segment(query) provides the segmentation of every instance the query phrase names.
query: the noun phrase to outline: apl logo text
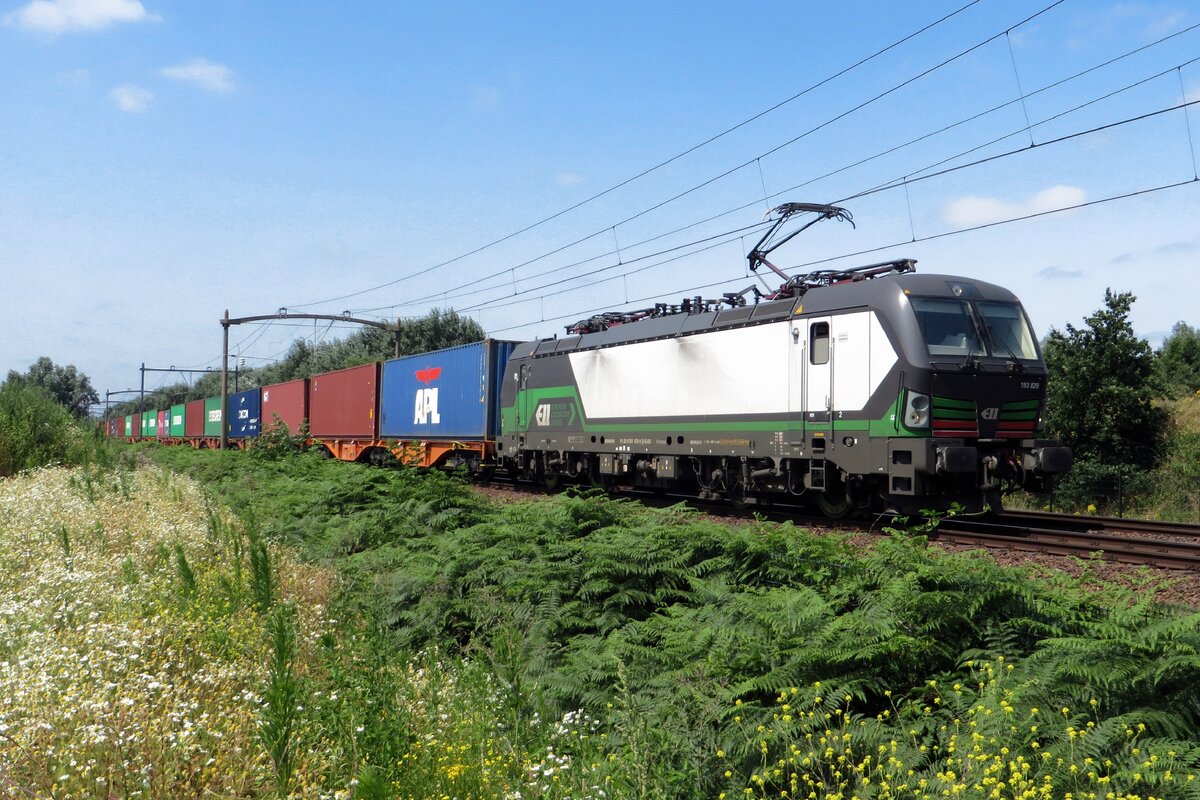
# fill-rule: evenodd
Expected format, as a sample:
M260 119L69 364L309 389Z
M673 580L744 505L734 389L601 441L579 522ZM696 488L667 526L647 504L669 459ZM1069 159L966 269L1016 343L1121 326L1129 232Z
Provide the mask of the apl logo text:
M438 387L429 387L427 388L418 388L415 396L414 411L414 424L440 424L440 414L438 410ZM439 377L442 370L439 366L415 371L415 376L418 381L428 386Z

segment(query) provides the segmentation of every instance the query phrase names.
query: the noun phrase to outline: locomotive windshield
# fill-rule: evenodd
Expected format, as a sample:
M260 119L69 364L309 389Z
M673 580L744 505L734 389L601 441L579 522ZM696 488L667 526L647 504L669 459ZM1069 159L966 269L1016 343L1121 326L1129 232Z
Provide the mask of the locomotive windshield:
M1037 354L1031 329L1021 308L1018 304L992 301L921 297L910 297L911 302L930 355L959 357L980 356L992 356L1016 359L1037 359Z

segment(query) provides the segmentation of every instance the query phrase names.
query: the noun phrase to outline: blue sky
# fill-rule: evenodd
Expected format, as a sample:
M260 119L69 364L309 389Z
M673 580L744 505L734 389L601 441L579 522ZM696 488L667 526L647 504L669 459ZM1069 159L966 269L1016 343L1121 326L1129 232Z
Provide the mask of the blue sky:
M139 366L218 366L223 310L241 317L289 309L376 317L423 315L431 306L456 307L501 339L548 336L595 310L718 294L750 284L744 256L767 209L782 202L842 202L858 226L822 222L775 254L790 272L911 256L924 272L958 274L999 283L1021 295L1039 332L1073 323L1101 305L1105 287L1135 292L1134 328L1155 342L1179 319L1200 326L1200 183L1192 182L1200 152L1200 105L1124 123L1199 98L1200 11L1195 2L1131 3L1066 0L1025 23L1052 0L980 0L922 34L807 92L821 81L963 7L969 0L910 3L628 3L485 4L180 2L173 0L39 0L0 6L0 372L23 369L41 354L82 369L101 392L137 386ZM273 358L297 336L326 339L347 334L342 326L294 322L232 329L233 350L253 366ZM929 171L1018 150L1014 155L856 198L865 190ZM801 95L718 139L590 202L583 202L797 95ZM1094 205L961 233L953 232L1082 203ZM1044 91L1037 91L1143 46L1147 49ZM579 207L491 247L487 245L580 203ZM1182 182L1181 186L1105 203L1107 198ZM884 155L884 151L957 123L952 129ZM1108 125L1113 127L1054 144L1050 140Z

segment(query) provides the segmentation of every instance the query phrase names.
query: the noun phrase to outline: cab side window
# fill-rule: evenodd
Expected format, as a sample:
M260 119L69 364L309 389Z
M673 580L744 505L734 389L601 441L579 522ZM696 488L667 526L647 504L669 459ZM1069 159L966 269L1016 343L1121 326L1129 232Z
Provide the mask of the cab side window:
M818 322L810 325L809 340L809 351L810 363L815 365L828 364L830 351L829 340L830 330L828 322Z

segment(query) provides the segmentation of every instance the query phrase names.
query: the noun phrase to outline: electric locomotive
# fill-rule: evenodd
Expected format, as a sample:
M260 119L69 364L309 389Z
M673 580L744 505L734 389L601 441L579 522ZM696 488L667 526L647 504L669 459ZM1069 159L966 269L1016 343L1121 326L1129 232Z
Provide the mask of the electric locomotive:
M568 336L518 344L508 361L500 397L501 431L495 442L498 465L519 476L549 483L572 479L606 487L633 486L693 493L698 497L752 504L802 496L831 518L854 512L915 512L959 505L970 511L1000 510L1002 492L1017 488L1038 489L1071 466L1070 449L1038 437L1047 375L1033 330L1018 299L1005 288L970 278L916 273L914 260L900 260L843 270L824 270L789 279L765 258L771 249L762 246L784 220L796 213L813 212L821 219L850 219L844 208L790 203L777 209L780 218L751 254L751 267L766 265L787 280L769 295L750 289L714 300L694 298L641 311L602 314L568 327Z

